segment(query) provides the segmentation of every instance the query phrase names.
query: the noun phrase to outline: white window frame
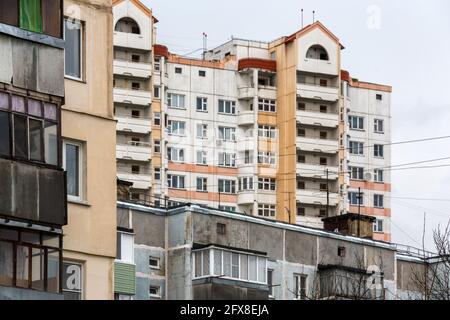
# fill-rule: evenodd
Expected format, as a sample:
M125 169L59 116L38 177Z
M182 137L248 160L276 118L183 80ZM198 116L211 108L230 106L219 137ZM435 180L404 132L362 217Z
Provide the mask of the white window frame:
M350 179L353 180L357 180L361 181L364 180L364 167L349 166L349 171Z
M268 112L275 113L277 109L277 107L276 100L272 99L267 99L259 98L258 101L258 111L263 112Z
M172 189L185 190L186 188L186 177L182 175L170 174L168 174L167 177L168 188ZM177 185L175 188L174 185L174 179L177 180ZM180 187L181 181L183 181L183 187Z
M276 191L276 179L274 178L269 178L259 177L258 180L258 190L263 191ZM262 189L261 187L262 185Z
M364 142L354 141L349 141L349 153L353 155L362 156L364 156ZM357 144L356 148L355 145L355 144ZM358 152L355 152L356 151Z
M275 219L276 217L276 205L270 204L258 204L257 214L260 218L261 217L272 219ZM268 215L265 214L267 211ZM262 211L262 215L261 213Z
M266 125L259 125L258 128L258 137L262 138L271 139L276 139L277 134L276 129L277 128L272 126Z
M374 119L374 133L384 134L385 133L384 128L384 120L382 119ZM382 130L380 130L380 125L381 127Z
M384 183L384 171L380 169L375 169L374 172L374 181L377 183ZM381 176L381 180L380 178Z
M64 74L65 78L77 81L83 81L84 73L83 71L84 59L83 55L84 51L84 25L83 21L68 17L64 16L63 23L64 23L63 30L63 38L65 41L65 33L66 21L70 19L70 22L76 24L80 26L80 76L79 78L77 77L66 75L65 70L65 54L64 57Z
M248 176L250 177L242 177L238 178L238 190L241 191L250 191L254 190L254 177L252 176Z
M384 158L384 145L379 144L375 144L374 147L374 157L379 158Z
M373 231L376 233L384 233L384 220L382 219L376 219L373 225ZM381 229L380 227L381 225Z
M218 179L218 192L221 194L228 194L232 195L236 194L237 189L236 188L236 180L228 179ZM223 189L222 190L222 191L219 190Z
M196 180L196 191L199 192L208 192L208 181L207 177L197 177ZM201 186L200 190L198 187L199 185L199 181L201 181Z
M196 164L201 165L207 165L207 151L198 150L196 153ZM198 157L200 156L201 158Z
M149 268L155 270L160 270L161 268L160 258L158 258L150 256L149 259ZM156 266L152 266L150 263L150 260L154 260L158 263L157 264Z
M294 300L302 300L306 299L307 295L307 288L308 276L304 274L294 274ZM305 297L302 297L301 291L302 289L302 279L304 279L304 285ZM295 293L295 288L298 288L298 291L296 292Z
M185 149L181 148L169 147L167 149L167 155L168 161L170 161L176 163L184 163L185 161Z
M380 194L374 194L373 197L374 208L384 209L384 195ZM381 201L381 206L380 204Z
M122 231L118 231L117 234L118 237L120 234L121 240L120 239L121 251L121 257L120 259L116 259L116 261L120 261L122 263L130 264L134 265L134 234L132 233ZM127 236L130 237L132 242L131 241L132 247L129 249L131 249L129 253L130 255L130 259L128 260L124 260L123 257L123 249L122 251L123 245L123 236Z
M199 112L208 112L208 99L207 97L203 97L200 96L196 97L196 111ZM200 99L201 106L200 110L198 105Z
M220 167L224 167L235 168L236 166L236 154L234 153L219 152L219 159L218 163Z
M258 152L258 164L269 165L275 165L276 163L276 154L275 154L271 152Z
M152 298L161 298L161 288L160 286L156 286L150 285L149 288L149 297ZM153 288L157 289L157 294L152 294L150 293L150 289L151 289Z
M219 126L218 130L219 138L219 139L223 141L236 142L236 128L232 127Z
M218 112L219 114L230 115L236 115L236 101L231 100L219 99L218 104ZM228 103L229 105L230 112L226 112L227 106ZM222 103L222 107L221 105ZM221 110L222 108L222 112Z
M196 135L198 139L207 139L208 126L207 124L199 123L198 123L196 127ZM198 134L201 133L200 135Z
M159 99L161 99L161 86L159 85L154 85L154 93L153 91L154 98Z
M169 108L176 109L180 109L185 110L186 108L186 95L174 93L167 93L167 104ZM181 96L182 98L183 103L181 106ZM176 104L173 103L177 102L176 103Z
M68 201L72 201L79 202L83 201L85 199L84 188L84 161L83 163L84 155L84 145L82 142L78 142L71 140L63 140L63 153L62 157L63 163L63 168L66 172L67 165L66 164L66 148L67 144L75 146L78 148L78 157L79 155L78 164L79 169L78 172L79 175L78 180L78 186L79 190L78 191L79 196L75 196L67 194Z
M186 122L177 120L168 120L168 134L174 136L186 136ZM174 124L176 124L177 130L177 132L174 132Z
M349 129L353 130L364 131L365 129L364 117L351 115L349 117ZM354 120L356 120L357 124L356 128L354 125ZM362 125L362 129L361 127Z
M158 72L162 71L161 70L161 62L162 58L160 57L155 57L154 62L154 70Z

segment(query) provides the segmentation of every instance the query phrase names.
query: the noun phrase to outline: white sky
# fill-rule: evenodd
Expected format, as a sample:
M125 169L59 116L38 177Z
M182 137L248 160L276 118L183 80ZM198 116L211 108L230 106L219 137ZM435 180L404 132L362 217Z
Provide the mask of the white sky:
M186 54L202 47L202 32L208 33L208 49L227 41L232 36L240 38L269 41L296 31L301 27L300 9L304 9L304 25L312 23L312 10L316 10L316 17L339 38L346 48L343 52L343 68L350 71L351 75L363 81L375 82L392 85L394 90L392 98L392 142L450 135L450 80L450 2L446 0L412 0L408 1L392 0L377 1L349 0L338 1L328 0L230 0L226 2L207 0L141 0L148 5L159 20L157 43L168 45L172 52ZM450 201L421 201L392 199L393 224L392 229L394 242L421 247L423 215L426 211L426 236L428 249L432 248L432 230L440 223L444 226L450 219ZM393 196L419 198L450 199L450 167L393 172ZM450 139L430 142L392 146L392 165L446 157L450 157ZM449 160L424 165L450 164Z

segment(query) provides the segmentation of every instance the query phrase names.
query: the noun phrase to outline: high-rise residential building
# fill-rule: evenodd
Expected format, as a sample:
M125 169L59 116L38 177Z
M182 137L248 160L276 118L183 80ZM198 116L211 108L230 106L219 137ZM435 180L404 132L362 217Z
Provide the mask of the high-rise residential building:
M0 300L31 299L63 299L63 244L65 240L63 227L67 222L66 187L66 177L63 168L63 152L61 136L61 107L64 103L65 96L64 83L64 44L62 28L62 1L38 1L0 0L0 185Z
M116 163L115 159L116 137L116 124L113 111L112 86L112 30L113 26L112 5L110 0L75 1L65 0L64 5L65 75L65 101L62 111L62 133L63 141L62 156L63 166L67 173L68 224L64 229L63 293L66 299L113 299L113 275L116 252L116 220L114 214L116 195Z
M134 72L122 70L116 74L116 85L127 83L128 96L135 96L139 90L132 91L134 80L136 88L145 88L147 101L116 96L116 117L122 111L129 116L139 103L146 106L146 129L140 133L129 124L125 134L119 118L118 136L131 152L124 158L124 146L119 144L117 148L118 163L128 163L124 171L118 170L119 178L135 183L132 198L152 205L169 206L190 202L224 210L318 228L325 228L323 219L350 214L374 215L374 239L390 241L390 211L389 207L390 175L386 169L390 164L390 99L391 87L364 82L351 78L341 65L341 52L344 48L337 37L320 22L315 22L293 34L268 42L238 39L233 39L213 49L204 52L200 60L174 54L165 46L153 43L153 62L151 80L138 85ZM122 20L127 22L128 37L138 37L132 32L145 28L154 34L144 36L145 41L156 38L151 22L155 21L147 10L147 18L140 21L146 11L137 1L121 1L116 4L115 15L116 31ZM122 49L115 45L115 50L133 52L136 45L130 39ZM138 194L144 182L149 191L146 196ZM125 8L133 13L141 11L140 15L125 15ZM147 41L146 53L152 49Z
M119 179L133 182L131 197L136 200L142 200L149 199L152 184L151 163L155 161L152 157L151 139L153 135L158 136L152 129L152 111L157 110L152 105L152 98L154 94L152 85L153 63L153 30L156 20L152 15L151 11L140 2L135 0L113 1L114 25L114 65L113 69L114 79L114 95L115 117L117 121L117 175Z

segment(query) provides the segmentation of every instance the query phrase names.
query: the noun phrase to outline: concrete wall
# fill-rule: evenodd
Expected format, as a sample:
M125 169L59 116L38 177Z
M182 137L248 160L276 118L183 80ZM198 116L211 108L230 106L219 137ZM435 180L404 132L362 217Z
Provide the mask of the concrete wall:
M0 286L0 300L58 300L63 300L63 294L55 294L46 292L17 288Z

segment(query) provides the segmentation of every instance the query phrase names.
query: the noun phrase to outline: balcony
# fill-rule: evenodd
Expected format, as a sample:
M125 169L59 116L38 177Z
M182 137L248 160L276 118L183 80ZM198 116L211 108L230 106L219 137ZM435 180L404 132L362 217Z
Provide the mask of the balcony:
M129 172L123 171L125 172L120 172L120 169L118 169L118 173L117 175L120 180L129 181L127 182L132 182L133 184L132 188L137 189L149 189L151 186L151 175L147 174L134 174Z
M299 61L299 69L303 72L307 72L316 74L327 75L338 76L339 74L338 68L336 64L334 64L327 60L314 59L304 58L305 59Z
M117 124L117 128L116 126L117 131L137 133L140 134L149 134L151 131L151 119L116 116Z
M239 111L238 115L238 119L237 119L239 127L240 126L253 125L255 122L255 118L254 111Z
M257 149L254 137L243 137L243 138L238 140L237 146L237 150L240 152L242 152L248 150L255 150Z
M338 101L339 97L339 88L331 86L320 86L319 84L311 83L297 83L297 94L303 99L309 99L321 101L334 102Z
M258 172L257 167L255 164L243 164L244 161L243 156L239 156L239 162L242 162L242 164L238 163L238 172L240 176L250 176L257 175ZM250 159L253 160L253 159L254 158Z
M116 158L124 160L130 160L146 162L150 161L151 157L151 147L149 143L131 142L127 144L117 144L116 149Z
M314 190L296 190L296 201L304 204L315 205L327 206L327 192L320 191ZM339 202L339 195L336 193L329 193L329 206L337 206Z
M255 95L255 89L254 87L246 86L244 87L238 88L238 99L242 100L246 100L253 99L253 98Z
M113 89L114 101L115 103L128 104L147 106L151 104L152 99L150 91L139 90L135 90L127 88L120 88L116 87Z
M0 159L0 175L1 179L0 188L0 215L30 222L34 222L52 226L61 227L67 223L66 184L65 173L61 170L43 168L34 165L8 160Z
M297 163L297 174L301 177L318 179L322 179L326 180L327 176L326 174L326 170L328 170L328 180L334 180L338 179L338 167L330 166L325 166L310 164Z
M297 111L297 120L300 124L304 125L313 126L333 128L337 128L339 123L339 118L338 114L326 113L322 113L306 111Z
M238 205L244 205L253 204L256 200L256 196L253 190L248 190L250 191L243 191L238 193Z
M260 98L276 100L277 96L276 86L259 86L258 89L258 97Z
M150 36L148 40L143 35L123 32L114 31L113 39L114 45L115 46L127 48L131 48L145 50L150 51L152 46Z
M338 152L339 147L338 140L329 140L325 139L313 138L297 137L297 146L300 150L304 151L321 153L334 154Z
M133 77L140 78L147 78L151 77L152 69L151 64L147 63L139 63L126 60L121 60L115 59L113 62L113 71L114 75L120 75Z

